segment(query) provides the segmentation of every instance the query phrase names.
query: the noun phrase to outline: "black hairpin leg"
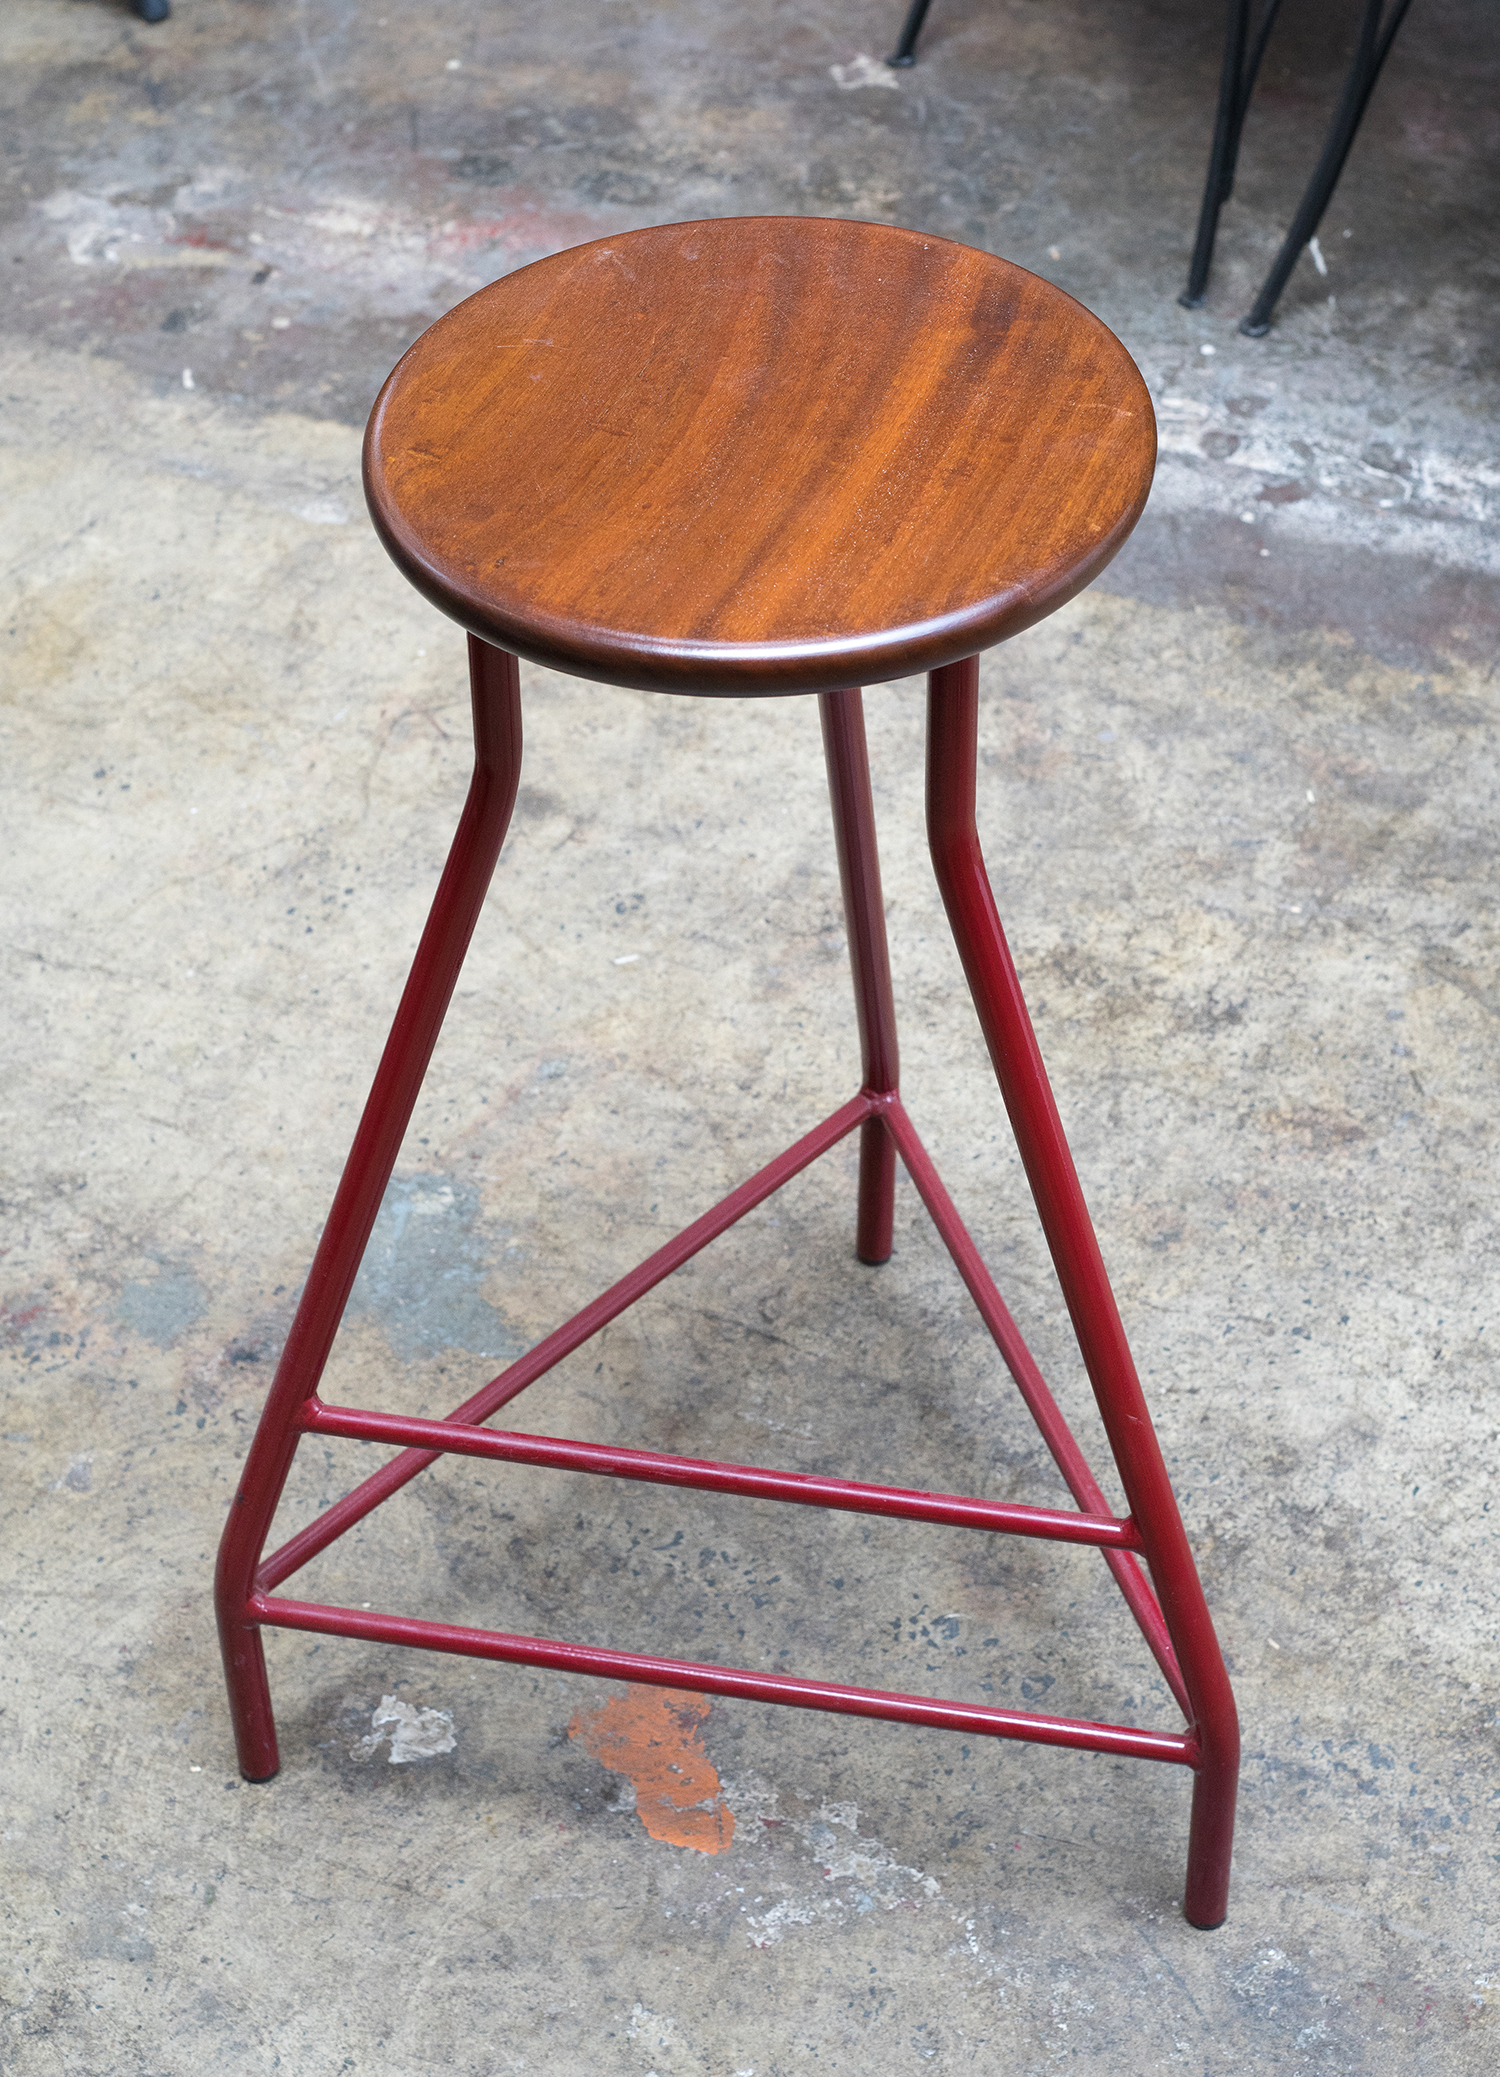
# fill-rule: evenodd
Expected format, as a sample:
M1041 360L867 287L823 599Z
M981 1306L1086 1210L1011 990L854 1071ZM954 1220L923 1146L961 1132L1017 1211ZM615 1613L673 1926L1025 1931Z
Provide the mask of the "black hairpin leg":
M1384 27L1380 22L1387 0L1367 0L1355 58L1321 156L1278 256L1240 330L1246 336L1263 337L1269 330L1274 307L1302 251L1315 234L1336 185L1381 70L1411 0L1391 0Z
M1187 286L1177 300L1186 308L1201 306L1210 269L1220 211L1232 193L1240 140L1245 115L1280 0L1264 0L1259 21L1251 37L1252 0L1228 0L1227 30L1214 137Z
M915 64L915 47L932 0L911 0L896 48L886 61L889 66L899 69L909 68Z

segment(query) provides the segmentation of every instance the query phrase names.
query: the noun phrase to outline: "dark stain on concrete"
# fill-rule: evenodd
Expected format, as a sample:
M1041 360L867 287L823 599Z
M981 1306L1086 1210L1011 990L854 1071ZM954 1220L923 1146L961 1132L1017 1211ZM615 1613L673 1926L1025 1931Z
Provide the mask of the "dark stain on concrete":
M162 1348L173 1347L204 1314L207 1308L207 1296L195 1276L187 1268L164 1263L155 1277L129 1283L123 1288L115 1310L118 1321L129 1331Z
M350 1315L377 1320L396 1354L406 1362L451 1348L494 1359L512 1359L527 1346L500 1311L481 1294L493 1267L494 1240L481 1231L477 1187L442 1176L420 1174L394 1178L388 1189L350 1299Z

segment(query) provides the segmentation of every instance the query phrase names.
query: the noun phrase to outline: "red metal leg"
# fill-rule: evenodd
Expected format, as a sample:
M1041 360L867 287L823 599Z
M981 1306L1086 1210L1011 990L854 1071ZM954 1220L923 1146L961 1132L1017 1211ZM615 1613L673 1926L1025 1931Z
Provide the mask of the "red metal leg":
M298 1444L300 1410L315 1394L385 1191L490 882L514 804L522 754L517 660L471 636L468 646L476 762L465 808L252 1446L220 1546L216 1576L216 1605L241 1772L253 1782L272 1778L279 1764L272 1708L258 1626L249 1615L255 1570Z
M897 1090L900 1064L861 692L850 689L820 695L819 702L861 1045L863 1092L875 1096L893 1096ZM856 1245L858 1260L873 1266L886 1262L892 1251L896 1148L879 1109L862 1125Z
M978 662L972 658L933 673L929 681L928 832L938 882L1074 1329L1155 1585L1187 1693L1191 1730L1198 1752L1184 1913L1192 1924L1207 1929L1221 1924L1226 1914L1239 1749L1237 1716L1229 1681L990 888L975 823Z

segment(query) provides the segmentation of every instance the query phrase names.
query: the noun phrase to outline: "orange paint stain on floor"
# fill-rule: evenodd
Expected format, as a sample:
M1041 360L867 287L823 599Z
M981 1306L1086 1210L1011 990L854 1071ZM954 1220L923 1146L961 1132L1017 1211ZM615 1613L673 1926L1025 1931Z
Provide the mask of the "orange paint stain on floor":
M569 1736L610 1771L626 1776L636 1788L637 1812L651 1838L708 1853L726 1852L734 1835L735 1817L722 1801L720 1780L702 1745L701 1725L711 1706L706 1695L656 1687L634 1687L595 1707L580 1709L569 1723Z

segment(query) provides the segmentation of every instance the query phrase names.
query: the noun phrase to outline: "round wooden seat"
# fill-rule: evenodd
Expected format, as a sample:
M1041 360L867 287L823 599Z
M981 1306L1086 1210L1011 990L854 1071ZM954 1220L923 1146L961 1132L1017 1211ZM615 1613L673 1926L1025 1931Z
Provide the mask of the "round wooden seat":
M486 642L578 676L650 689L730 695L823 691L923 672L964 658L1034 623L1086 586L1123 544L1145 503L1156 455L1153 411L1142 376L1108 328L1057 288L988 253L888 226L813 218L721 219L642 230L569 250L491 284L440 320L403 357L381 392L367 431L364 478L375 525L400 568L433 603Z

